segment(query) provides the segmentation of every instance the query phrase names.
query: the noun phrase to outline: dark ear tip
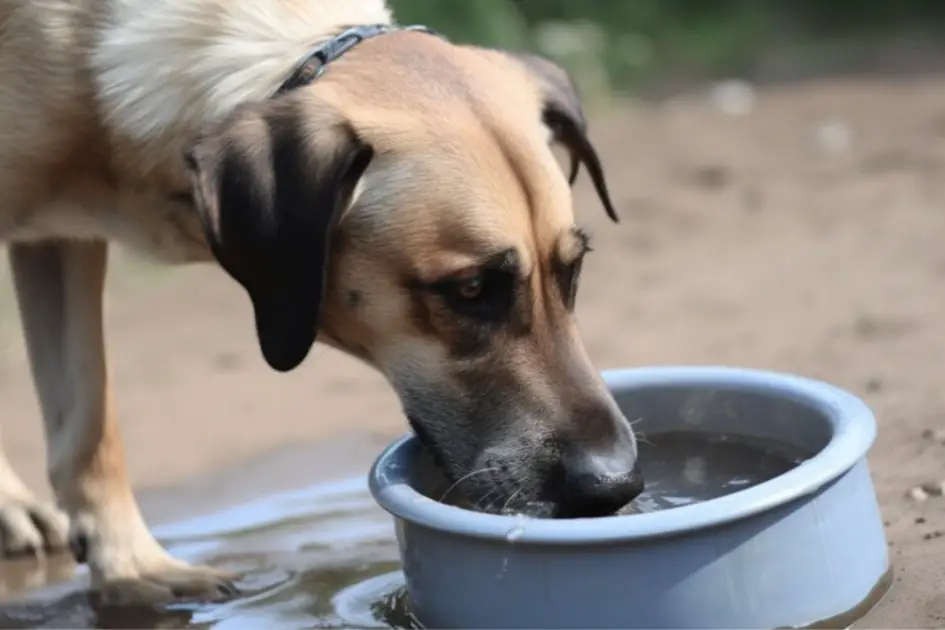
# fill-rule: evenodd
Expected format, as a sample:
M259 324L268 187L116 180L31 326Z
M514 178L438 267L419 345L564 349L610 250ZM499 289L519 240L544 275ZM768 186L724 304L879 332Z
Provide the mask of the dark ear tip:
M263 300L251 293L255 314L257 338L260 350L266 363L275 371L285 373L294 370L305 360L314 345L316 335L315 328L316 314L309 309L315 307L315 303L300 299L284 302Z
M609 195L605 195L602 200L606 213L613 223L618 224L620 223L620 219L617 211L609 197Z
M620 223L620 219L618 214L615 208L610 204L606 204L605 207L606 213L613 223L618 224Z
M261 349L266 363L274 370L281 373L286 373L292 371L302 363L309 353L309 348L301 353L289 353L282 351L278 351L262 346Z

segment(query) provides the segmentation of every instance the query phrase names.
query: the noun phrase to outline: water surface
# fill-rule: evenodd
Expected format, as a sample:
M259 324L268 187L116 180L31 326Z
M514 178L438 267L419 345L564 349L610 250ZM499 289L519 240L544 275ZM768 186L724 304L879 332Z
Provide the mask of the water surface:
M243 595L233 601L211 604L179 604L161 607L97 608L74 580L57 584L18 600L9 601L0 606L0 628L214 628L218 629L257 628L334 628L409 627L412 623L396 593L403 583L390 519L370 498L363 475L292 492L282 493L206 516L155 528L155 534L175 556L245 574L239 585ZM5 574L29 570L24 562L15 567L4 567Z
M724 434L704 434L685 432L670 432L640 438L639 456L646 483L645 492L619 513L630 514L675 508L724 496L770 480L789 471L811 456L805 451L777 441Z
M645 491L618 514L628 515L671 509L724 496L764 482L791 470L811 455L805 451L777 441L724 434L688 432L665 432L648 436L642 435L638 438L639 461L645 480ZM417 487L430 498L467 509L481 509L477 503L463 496L462 483L452 484L445 480L427 458L417 470ZM530 516L539 517L548 511L540 504L531 504L520 510ZM504 513L515 513L508 510L497 510Z

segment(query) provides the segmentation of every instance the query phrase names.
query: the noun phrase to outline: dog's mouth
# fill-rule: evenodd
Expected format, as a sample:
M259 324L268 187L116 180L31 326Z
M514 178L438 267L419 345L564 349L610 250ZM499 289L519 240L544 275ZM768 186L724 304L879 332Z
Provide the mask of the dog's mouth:
M541 497L542 492L537 488L530 488L514 476L501 462L488 461L477 467L467 467L449 456L446 449L436 440L415 414L405 413L410 427L422 446L427 459L423 476L430 475L430 479L420 482L428 489L424 492L433 499L446 504L481 513L510 516L522 516L532 518L558 518L560 510L556 503Z
M419 482L426 487L424 493L438 502L481 513L508 516L522 516L532 518L555 518L558 510L553 502L539 499L510 477L503 476L500 466L484 466L466 471L457 470L456 466L449 465L448 457L417 421L408 417L411 427L421 444L428 459L421 477L431 476Z

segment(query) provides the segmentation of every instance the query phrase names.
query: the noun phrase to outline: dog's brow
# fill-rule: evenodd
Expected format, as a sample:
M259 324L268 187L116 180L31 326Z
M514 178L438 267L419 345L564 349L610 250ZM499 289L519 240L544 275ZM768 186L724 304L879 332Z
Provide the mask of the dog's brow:
M558 240L555 252L559 263L566 265L570 264L579 259L591 250L589 235L583 229L576 227L572 227L563 231Z
M477 258L475 266L485 269L499 270L511 273L515 275L522 275L524 271L521 257L517 249L513 247L509 247L479 256Z
M518 252L515 248L508 248L488 256L483 262L483 266L490 267L516 273L520 272L521 262Z
M435 278L444 278L468 272L474 269L482 269L486 268L507 271L518 275L522 274L522 260L516 248L510 247L499 249L484 249L482 254L461 254L450 256L431 268L427 274L420 274L430 282Z

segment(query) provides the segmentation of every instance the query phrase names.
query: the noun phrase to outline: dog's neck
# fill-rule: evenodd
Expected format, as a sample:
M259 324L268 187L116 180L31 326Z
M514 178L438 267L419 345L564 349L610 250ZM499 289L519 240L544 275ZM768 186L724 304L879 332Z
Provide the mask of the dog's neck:
M111 0L112 14L102 26L99 41L89 56L102 118L109 132L126 139L161 161L179 156L158 156L162 148L174 147L208 122L224 116L243 102L265 99L273 94L310 50L348 25L390 23L392 15L383 0Z

